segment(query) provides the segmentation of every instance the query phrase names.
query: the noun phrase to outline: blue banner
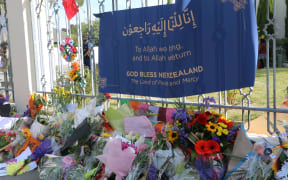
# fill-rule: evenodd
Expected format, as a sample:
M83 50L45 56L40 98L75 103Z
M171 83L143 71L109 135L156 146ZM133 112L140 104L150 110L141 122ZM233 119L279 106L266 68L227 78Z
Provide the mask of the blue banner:
M254 0L189 0L183 0L183 4L166 5L104 13L100 15L99 64L100 73L99 82L100 92L116 93L168 98L179 97L253 86L255 79L258 44L257 28L254 5Z

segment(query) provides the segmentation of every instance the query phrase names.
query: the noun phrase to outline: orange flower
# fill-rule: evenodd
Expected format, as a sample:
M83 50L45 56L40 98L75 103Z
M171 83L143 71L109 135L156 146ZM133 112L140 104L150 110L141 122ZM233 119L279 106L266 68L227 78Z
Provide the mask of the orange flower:
M114 130L108 122L104 122L103 125L104 125L104 129L108 132L110 132L114 131Z
M212 154L218 152L220 152L220 146L216 141L212 140L208 140L207 142L206 140L207 150L208 148L207 153L208 154Z
M79 66L78 62L74 62L73 61L72 66L75 67Z
M160 133L162 129L165 125L164 123L158 123L154 125L155 131L158 133Z
M196 153L202 155L206 155L208 150L207 147L207 141L203 140L199 140L195 145L195 149Z

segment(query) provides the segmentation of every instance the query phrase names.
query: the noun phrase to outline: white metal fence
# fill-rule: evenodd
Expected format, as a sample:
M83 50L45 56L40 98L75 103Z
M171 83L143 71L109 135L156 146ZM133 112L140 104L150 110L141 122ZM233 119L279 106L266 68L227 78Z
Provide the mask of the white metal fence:
M89 33L90 41L95 44L95 36L93 36L94 30L98 28L94 26L97 19L92 16L92 13L101 13L105 11L114 11L131 8L165 4L174 2L159 0L138 0L134 1L130 0L85 0L82 2L78 0L80 12L69 22L65 15L61 0L34 0L30 1L32 17L35 59L35 63L37 71L35 75L37 80L37 91L42 92L51 93L51 89L55 86L57 75L62 74L69 68L70 64L64 61L60 54L59 47L62 40L66 37L73 37L73 34L76 34L78 45L78 55L83 76L84 77L82 48L83 44L82 40L83 28L85 27ZM275 26L274 17L270 17L267 11L267 17L268 23L264 29L267 39L266 43L267 45L266 65L271 61L273 62L272 70L273 81L269 82L270 71L270 67L266 66L266 82L267 106L251 106L251 102L250 98L253 92L253 87L238 90L241 97L240 105L232 105L228 103L228 91L218 92L218 104L212 104L211 106L218 109L220 113L224 113L228 117L228 110L239 110L242 115L242 121L247 123L247 129L250 129L251 115L252 111L267 112L267 131L272 134L276 131L277 117L277 113L288 113L288 109L281 108L277 108L276 95L276 41L275 34L269 34L266 28L270 25ZM119 107L121 99L149 102L154 102L161 103L162 106L167 106L170 104L183 103L187 105L192 105L199 106L205 96L202 94L192 101L190 97L184 97L177 99L167 99L116 94L112 96L112 99L117 101ZM94 57L91 60L92 67L91 74L91 93L74 94L75 96L86 97L94 97L97 93L97 66ZM274 1L274 11L278 10L275 6L276 1ZM272 54L269 54L270 45L272 48ZM269 8L269 0L266 0L267 5ZM76 32L73 32L72 26L75 30L76 25ZM272 98L273 104L269 103ZM94 56L92 51L91 58ZM272 83L272 88L269 87ZM270 94L272 90L272 97Z

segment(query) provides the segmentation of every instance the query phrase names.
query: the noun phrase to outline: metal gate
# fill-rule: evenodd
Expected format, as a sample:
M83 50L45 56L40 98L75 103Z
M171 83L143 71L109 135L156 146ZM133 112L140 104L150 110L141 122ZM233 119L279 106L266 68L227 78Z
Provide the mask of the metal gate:
M161 5L175 2L170 0L136 0L138 1L126 0L76 0L80 10L78 14L69 22L65 15L61 0L35 0L30 2L32 17L35 59L37 86L37 92L44 93L52 93L51 90L55 85L57 79L67 72L71 64L63 61L59 50L61 41L66 37L72 37L77 41L78 53L78 57L80 64L82 76L85 76L82 51L83 46L82 37L83 33L88 33L91 42L96 46L98 37L95 36L95 30L99 29L97 22L91 13L101 13L107 11L116 11L122 9L126 9L150 6L153 5ZM267 50L266 59L266 82L267 106L251 106L251 98L253 91L253 87L231 91L217 92L218 104L212 104L211 107L216 109L227 117L229 110L239 111L243 123L247 123L246 129L250 129L251 115L252 111L267 113L267 130L271 135L276 131L277 119L277 113L288 113L288 109L281 108L277 108L276 95L276 42L275 33L269 34L267 28L270 26L276 27L275 22L276 1L274 0L274 16L270 18L269 11L269 0L266 0L267 6L267 19L268 23L265 26L264 30L266 37ZM203 100L207 95L202 95L191 97L184 97L177 99L168 99L118 94L113 94L112 99L119 108L121 100L133 100L154 103L159 103L163 106L167 107L172 104L182 103L186 105L190 105L199 106ZM95 96L98 92L97 63L97 50L93 50L91 53L92 60L91 79L89 82L90 92L75 93L75 87L72 88L75 97L87 98ZM240 103L235 105L228 102L232 93L236 94L239 92L238 98ZM272 70L273 81L269 82L270 70L269 64L272 60ZM231 3L236 3L241 1L231 1ZM270 97L270 91L274 92ZM269 102L272 98L272 104ZM269 87L272 83L272 88Z
M13 80L12 67L10 53L10 46L9 37L8 24L7 13L6 4L6 0L0 0L0 93L1 95L10 96L10 100L14 102L14 91Z

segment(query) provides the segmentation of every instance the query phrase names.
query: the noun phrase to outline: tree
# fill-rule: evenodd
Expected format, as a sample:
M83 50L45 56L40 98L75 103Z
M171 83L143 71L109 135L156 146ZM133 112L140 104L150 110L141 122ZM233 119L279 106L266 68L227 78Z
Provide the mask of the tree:
M93 27L92 35L91 36L90 40L92 43L93 41L95 46L98 46L99 42L99 20L95 20L97 21L92 21ZM71 30L71 34L72 34L71 36L74 41L76 44L77 46L78 44L78 40L77 27L78 29L77 25L72 25L70 26ZM84 34L89 35L90 35L90 34L89 30L88 25L87 23L81 23L82 35ZM92 30L92 27L90 27L90 30Z
M286 0L286 13L285 26L285 37L288 38L288 0Z
M264 30L265 24L269 23L268 22L266 17L267 11L267 1L265 0L260 0L258 8L257 16L257 20L259 35L259 37L265 36ZM274 0L269 0L269 15L272 20L273 17L273 8ZM275 31L274 30L273 26L269 26L268 29L268 33L271 34Z

